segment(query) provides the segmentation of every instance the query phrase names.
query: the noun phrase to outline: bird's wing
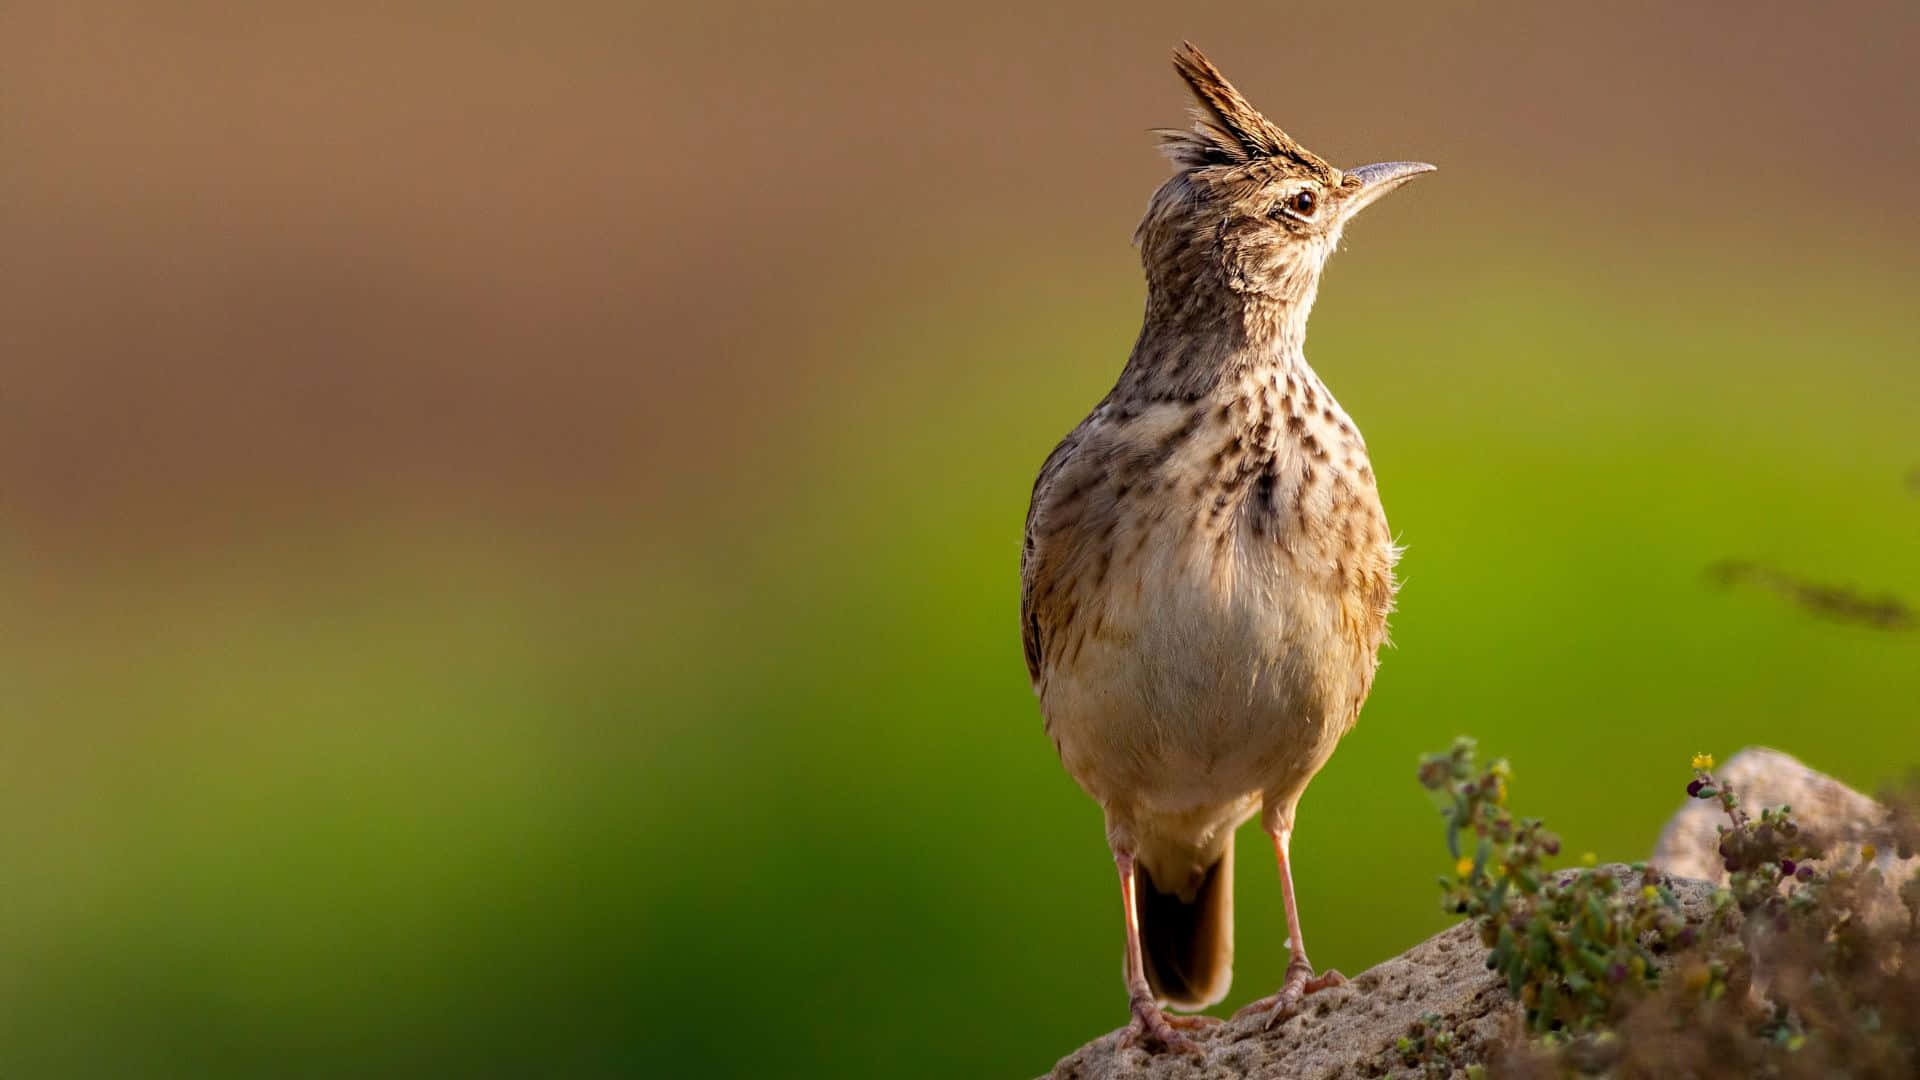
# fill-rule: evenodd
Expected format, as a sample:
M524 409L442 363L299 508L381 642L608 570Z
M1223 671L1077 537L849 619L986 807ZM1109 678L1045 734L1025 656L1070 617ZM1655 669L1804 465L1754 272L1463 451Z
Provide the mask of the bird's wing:
M1084 423L1059 443L1043 463L1035 482L1026 519L1021 559L1021 615L1024 651L1030 679L1037 692L1040 686L1044 653L1043 628L1033 600L1042 591L1054 564L1039 549L1040 530L1048 496L1072 463L1084 429Z

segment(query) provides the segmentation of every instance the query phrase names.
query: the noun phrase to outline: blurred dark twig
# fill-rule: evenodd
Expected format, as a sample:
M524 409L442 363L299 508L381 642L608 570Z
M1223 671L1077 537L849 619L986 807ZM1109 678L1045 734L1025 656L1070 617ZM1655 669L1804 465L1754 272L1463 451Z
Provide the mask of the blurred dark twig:
M1869 596L1851 588L1809 581L1778 570L1739 560L1724 560L1707 569L1709 578L1724 587L1742 583L1764 586L1787 596L1808 610L1837 621L1855 623L1886 630L1904 630L1914 628L1916 621L1916 611L1899 598L1890 594Z

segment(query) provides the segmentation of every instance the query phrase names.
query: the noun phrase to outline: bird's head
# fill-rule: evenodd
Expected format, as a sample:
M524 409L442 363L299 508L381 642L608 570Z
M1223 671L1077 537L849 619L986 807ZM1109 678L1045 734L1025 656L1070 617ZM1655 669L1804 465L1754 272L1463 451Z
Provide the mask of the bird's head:
M1342 171L1306 149L1255 109L1190 42L1174 52L1174 65L1199 102L1192 130L1160 130L1162 148L1178 170L1155 194L1135 237L1154 291L1179 294L1222 290L1286 309L1302 320L1312 302L1323 266L1336 248L1344 225L1363 208L1433 166L1415 162L1389 162Z

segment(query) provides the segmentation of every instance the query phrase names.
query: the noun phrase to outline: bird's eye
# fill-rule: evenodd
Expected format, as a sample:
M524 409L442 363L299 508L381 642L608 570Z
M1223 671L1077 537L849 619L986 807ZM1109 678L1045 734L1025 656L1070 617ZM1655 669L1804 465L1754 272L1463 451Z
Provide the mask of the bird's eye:
M1289 208L1297 215L1304 218L1312 217L1317 207L1317 203L1313 191L1304 189L1292 195L1288 201Z

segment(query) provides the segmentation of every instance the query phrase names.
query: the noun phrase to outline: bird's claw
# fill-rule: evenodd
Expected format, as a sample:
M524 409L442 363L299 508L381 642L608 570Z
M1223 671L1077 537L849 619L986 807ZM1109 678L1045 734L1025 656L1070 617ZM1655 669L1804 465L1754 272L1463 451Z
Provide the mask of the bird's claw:
M1316 976L1309 965L1294 963L1289 965L1282 986L1276 993L1251 1003L1237 1011L1234 1016L1235 1020L1260 1013L1269 1013L1261 1029L1269 1031L1293 1015L1307 995L1344 984L1347 980L1339 971L1330 969Z
M1146 1047L1149 1042L1156 1042L1168 1051L1196 1057L1204 1057L1204 1051L1192 1040L1177 1029L1200 1030L1222 1022L1216 1018L1203 1016L1166 1015L1155 1003L1134 1006L1132 1020L1121 1040L1121 1047Z

